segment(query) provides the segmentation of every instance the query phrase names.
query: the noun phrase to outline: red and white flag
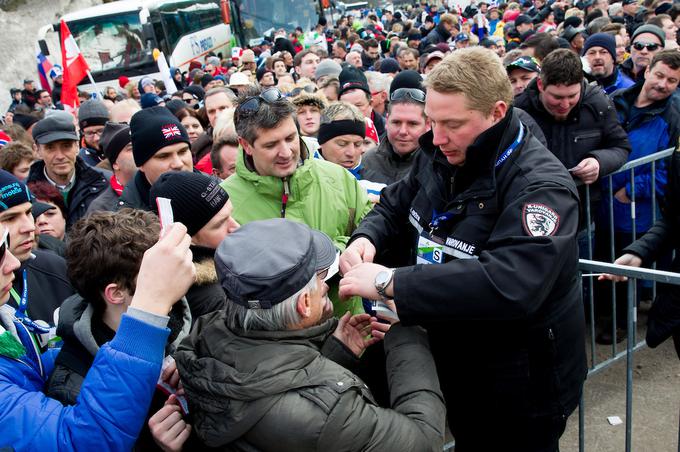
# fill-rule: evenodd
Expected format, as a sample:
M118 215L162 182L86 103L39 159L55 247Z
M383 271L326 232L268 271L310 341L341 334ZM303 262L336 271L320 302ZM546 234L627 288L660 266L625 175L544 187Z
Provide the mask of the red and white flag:
M61 21L61 45L63 76L63 84L62 88L61 101L65 108L72 111L76 109L80 104L78 97L77 85L87 74L89 67L67 25L62 19Z

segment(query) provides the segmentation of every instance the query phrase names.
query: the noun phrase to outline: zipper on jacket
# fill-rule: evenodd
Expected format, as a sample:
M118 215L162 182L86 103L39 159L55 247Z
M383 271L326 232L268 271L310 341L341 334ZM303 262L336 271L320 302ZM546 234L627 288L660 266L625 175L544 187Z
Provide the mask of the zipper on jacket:
M281 208L280 215L281 213L281 218L285 218L286 209L288 200L290 194L289 183L287 177L285 177L281 180L283 180L283 190L281 202Z

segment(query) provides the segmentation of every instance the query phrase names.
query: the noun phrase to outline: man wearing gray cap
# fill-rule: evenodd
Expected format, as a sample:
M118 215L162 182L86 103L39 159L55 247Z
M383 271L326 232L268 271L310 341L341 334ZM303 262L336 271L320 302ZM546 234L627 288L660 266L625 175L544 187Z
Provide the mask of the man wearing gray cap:
M637 82L644 79L645 70L649 65L653 57L659 52L664 49L665 39L665 32L656 25L646 24L637 28L632 35L630 49L631 57L623 62L620 66L620 70L632 80Z
M83 146L78 154L84 162L91 166L95 166L105 158L100 143L100 138L105 125L110 116L108 110L102 101L94 99L90 99L81 105L78 112L78 120L80 133L83 140Z
M46 181L56 187L62 195L67 209L66 223L68 228L79 219L84 216L90 204L108 185L108 181L111 176L110 172L87 165L78 154L78 139L72 116L68 113L61 111L56 111L40 121L33 127L32 134L33 138L38 148L38 155L42 160L35 162L31 167L27 182Z
M364 314L335 319L329 316L330 303L326 295L328 288L324 281L335 272L336 249L327 236L302 224L282 219L251 222L226 237L217 250L215 257L217 272L228 301L226 309L200 318L190 337L183 342L175 356L199 438L209 447L227 446L237 450L288 451L315 450L440 451L443 443L445 411L434 364L424 330L394 324L386 335L387 326ZM365 384L350 369L364 349L384 336L392 409L378 407Z

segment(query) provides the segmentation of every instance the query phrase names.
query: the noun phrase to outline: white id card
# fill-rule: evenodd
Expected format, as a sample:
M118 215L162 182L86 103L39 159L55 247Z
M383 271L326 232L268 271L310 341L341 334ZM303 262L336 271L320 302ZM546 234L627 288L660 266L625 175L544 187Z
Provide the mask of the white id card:
M161 236L163 236L166 228L168 228L174 221L174 217L171 205L171 200L167 198L159 197L156 200L158 209L161 228Z
M421 235L419 238L417 249L417 258L416 262L419 264L440 264L444 262L444 256L443 245L433 241Z

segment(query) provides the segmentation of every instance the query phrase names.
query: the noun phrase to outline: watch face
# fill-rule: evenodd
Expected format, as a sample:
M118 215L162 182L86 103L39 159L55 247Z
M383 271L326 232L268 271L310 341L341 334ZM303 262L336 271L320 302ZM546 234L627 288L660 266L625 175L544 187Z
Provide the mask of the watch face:
M375 285L378 286L382 286L386 285L389 280L390 275L390 271L380 271L376 276L375 281Z

